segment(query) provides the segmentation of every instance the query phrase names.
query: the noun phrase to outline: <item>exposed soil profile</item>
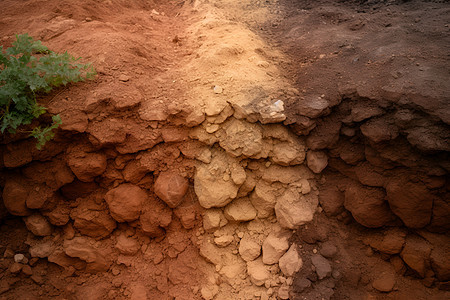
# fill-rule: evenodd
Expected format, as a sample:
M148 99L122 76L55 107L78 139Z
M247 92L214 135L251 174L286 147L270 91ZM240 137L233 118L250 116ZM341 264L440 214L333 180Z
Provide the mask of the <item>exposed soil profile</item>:
M68 85L38 99L50 111L39 122L49 122L51 114L59 114L63 122L54 139L39 151L25 127L16 134L0 136L0 299L209 299L306 299L450 299L450 181L450 61L450 6L448 1L266 0L202 0L180 1L143 0L25 1L0 0L0 41L6 49L19 33L28 33L56 52L68 52L94 65L98 73L96 80Z

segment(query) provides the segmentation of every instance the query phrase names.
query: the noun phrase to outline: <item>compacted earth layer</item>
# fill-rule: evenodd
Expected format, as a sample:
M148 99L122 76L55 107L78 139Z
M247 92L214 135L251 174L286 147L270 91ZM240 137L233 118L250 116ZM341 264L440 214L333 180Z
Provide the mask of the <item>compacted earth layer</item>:
M447 1L205 0L177 1L147 0L21 1L1 0L0 39L5 49L13 43L16 34L27 33L58 53L66 51L94 65L98 74L92 81L68 85L38 99L49 111L38 122L49 123L51 114L59 114L62 121L55 138L38 151L27 127L13 135L4 133L0 140L0 299L307 299L450 299L450 179L450 95L448 50L450 46L450 5Z

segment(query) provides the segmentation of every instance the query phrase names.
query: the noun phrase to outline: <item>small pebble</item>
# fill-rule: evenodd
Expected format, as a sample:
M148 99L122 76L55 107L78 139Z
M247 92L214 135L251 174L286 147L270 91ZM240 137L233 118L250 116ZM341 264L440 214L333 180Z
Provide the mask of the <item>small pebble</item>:
M213 93L219 94L223 92L223 88L220 86L214 86L213 91L215 92Z

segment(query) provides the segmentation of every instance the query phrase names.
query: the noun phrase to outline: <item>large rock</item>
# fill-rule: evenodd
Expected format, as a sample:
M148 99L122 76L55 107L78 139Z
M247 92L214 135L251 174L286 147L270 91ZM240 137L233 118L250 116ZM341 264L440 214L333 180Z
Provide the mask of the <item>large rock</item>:
M26 202L28 195L29 191L19 182L14 180L7 180L4 186L2 195L4 204L9 213L18 216L26 216L32 214L31 210L27 208Z
M363 185L353 184L347 187L345 194L345 200L344 204L346 209L350 211L357 222L364 226L372 228L381 227L392 221L394 217L385 199L385 194L382 189L364 187Z
M94 178L102 174L106 170L107 164L107 160L106 155L99 153L89 153L81 151L71 151L68 155L67 162L69 166L72 171L80 181L86 182L90 182L94 180Z
M148 198L147 193L143 190L137 186L132 184L123 184L111 190L105 195L105 199L108 205L111 215L116 221L121 222L131 222L139 218L144 203Z
M249 276L252 283L258 286L260 286L264 284L266 280L270 279L270 273L267 266L263 263L261 259L258 259L253 261L249 261L247 264L247 271Z
M187 179L172 171L173 172L161 172L158 177L155 183L154 187L156 195L166 203L169 207L174 208L178 206L181 202L189 187L189 183Z
M324 211L327 216L335 216L341 213L344 209L344 202L345 200L344 193L340 191L336 185L332 185L328 183L321 187L319 195L319 200L320 204Z
M400 255L405 263L420 276L423 278L426 276L427 271L430 267L430 256L432 248L430 244L425 240L417 236L413 235L408 235L406 239L405 245Z
M320 173L325 169L328 164L328 158L325 152L321 151L308 151L307 156L307 164L310 169L315 173Z
M299 271L303 264L303 262L299 255L297 251L297 246L296 244L292 244L288 251L280 258L279 263L280 270L282 271L284 275L288 277L292 277L295 273Z
M246 235L240 240L239 247L239 253L243 260L247 261L251 261L254 260L260 256L261 252L261 245L250 237L250 236Z
M85 268L86 266L86 262L78 258L67 256L64 251L60 250L56 250L49 256L48 257L48 261L56 264L64 268L70 270L68 269L74 268L77 270L81 270Z
M200 163L197 168L194 178L194 184L195 192L198 198L200 205L205 208L218 207L222 207L226 205L236 198L239 187L232 179L230 169L230 165L238 165L237 160L228 156L228 155L222 152L215 151L210 164L206 164Z
M289 248L289 239L292 234L289 231L281 230L270 233L264 241L262 247L263 254L262 259L263 263L271 265L272 264L278 263L279 260L283 255Z
M225 207L224 212L226 218L231 221L243 222L252 220L256 218L257 212L248 198L239 198L234 200L229 204Z
M34 235L39 236L47 236L52 234L53 229L51 225L47 220L47 219L40 214L37 213L30 216L24 218L25 223L27 227Z
M433 201L435 197L422 183L409 181L408 178L399 178L397 179L392 179L386 186L387 197L391 210L404 222L407 227L414 228L421 228L429 224L431 217L433 205Z
M291 229L295 229L304 224L312 220L315 212L318 205L318 198L315 193L311 193L307 195L303 195L298 192L296 188L288 188L285 192L278 200L275 206L275 211L279 224L283 227Z

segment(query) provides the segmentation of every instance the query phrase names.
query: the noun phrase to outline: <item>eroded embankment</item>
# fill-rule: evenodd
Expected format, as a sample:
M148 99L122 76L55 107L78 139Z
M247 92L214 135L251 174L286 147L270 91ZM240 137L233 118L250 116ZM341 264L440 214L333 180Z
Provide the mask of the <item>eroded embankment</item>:
M406 232L401 222L412 228L424 227L441 211L427 202L440 203L446 193L441 173L434 181L400 181L411 178L395 173L399 182L365 174L383 162L380 147L387 130L378 126L380 135L370 134L384 118L375 119L360 129L355 124L382 114L382 108L365 105L368 100L351 90L345 90L337 113L322 96L309 101L281 75L277 63L286 59L236 19L250 19L259 23L269 21L266 6L220 1L210 4L198 1L182 6L138 3L116 14L112 4L97 6L97 17L88 16L90 9L83 6L70 15L52 18L53 26L34 33L61 49L73 43L72 51L93 60L99 71L99 80L86 86L75 86L54 95L48 103L49 112L62 114L63 124L57 138L42 151L35 150L33 142L22 135L5 139L1 149L3 201L9 214L22 217L31 233L26 240L27 259L14 263L7 257L8 298L21 288L11 277L21 273L41 285L50 274L41 273L47 261L62 266L69 289L56 287L58 295L80 298L87 296L140 299L172 298L181 299L287 299L296 273L305 261L314 276L303 276L316 283L340 280L340 275L332 272L336 247L320 243L322 256L316 251L306 254L292 236L295 230L313 220L314 214L322 211L350 221L348 210L358 222L367 227L398 226L402 228L375 233L368 243L376 250L396 257L401 252L403 261L420 276L447 282L448 271L441 246ZM346 171L337 157L351 165L351 185L336 174L319 175L328 166ZM385 201L385 190L403 200L409 192L419 205L405 200L396 209ZM298 103L297 116L288 115L285 104ZM426 223L411 227L408 217ZM41 288L48 297L55 288ZM405 165L401 172L411 172L412 166ZM341 115L350 115L348 123L341 120ZM406 194L397 188L410 185ZM298 280L293 289L300 294ZM367 172L358 178L358 169ZM405 267L402 260L392 263Z

